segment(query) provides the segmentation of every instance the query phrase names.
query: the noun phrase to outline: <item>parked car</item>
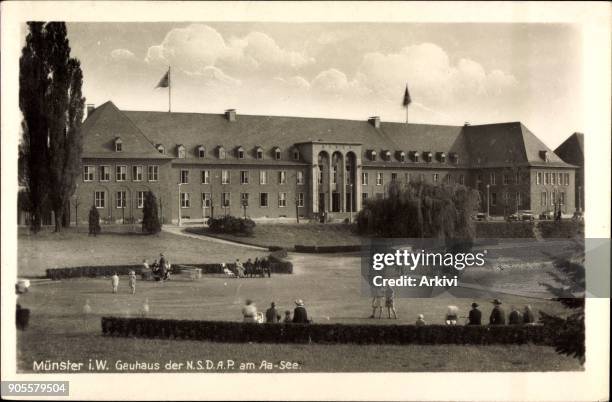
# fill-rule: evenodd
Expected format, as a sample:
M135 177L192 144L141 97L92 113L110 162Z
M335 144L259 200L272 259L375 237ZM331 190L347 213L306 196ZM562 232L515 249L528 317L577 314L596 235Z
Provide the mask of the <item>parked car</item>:
M508 221L534 221L535 217L532 211L530 210L520 210L517 212L512 214L508 217Z
M540 214L539 217L540 220L554 220L554 211L545 211Z
M479 221L483 221L487 220L487 218L486 213L480 212L478 213L476 213L473 217L473 219Z

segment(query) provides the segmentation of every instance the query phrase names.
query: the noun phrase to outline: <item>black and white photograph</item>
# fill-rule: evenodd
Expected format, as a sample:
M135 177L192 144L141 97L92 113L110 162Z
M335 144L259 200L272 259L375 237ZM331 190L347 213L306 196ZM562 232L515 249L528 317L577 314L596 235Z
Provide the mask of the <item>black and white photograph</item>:
M2 4L2 398L140 400L264 399L269 400L608 400L609 365L610 231L610 6L604 3L498 3L500 16L485 3L376 2L140 2L44 3L11 2Z

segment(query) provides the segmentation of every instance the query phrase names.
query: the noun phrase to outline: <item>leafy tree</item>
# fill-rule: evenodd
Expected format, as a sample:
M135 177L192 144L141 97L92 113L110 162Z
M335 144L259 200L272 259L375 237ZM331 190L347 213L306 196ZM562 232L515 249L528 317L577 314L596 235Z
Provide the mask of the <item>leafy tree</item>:
M156 197L153 192L149 191L145 195L143 210L142 231L151 234L157 233L161 231L161 225L158 214L157 201Z
M79 172L82 144L80 129L83 118L84 100L81 90L83 78L79 60L70 57L70 50L65 23L61 22L28 22L29 31L20 61L20 106L23 116L23 136L20 155L31 201L32 228L35 232L40 228L42 207L47 196L55 215L55 230L59 233L71 197L75 190L77 176Z
M556 285L541 283L549 292L555 296L554 300L558 301L571 311L567 316L557 315L540 312L540 322L553 328L555 350L559 353L578 358L582 364L585 360L585 317L584 313L586 284L584 262L585 261L583 240L576 240L575 253L573 258L553 256L553 266L556 270L549 273Z
M89 234L95 236L101 232L100 221L99 223L100 219L99 213L95 205L92 205L92 206L89 212Z
M452 185L436 186L420 182L410 183L403 186L393 183L389 186L388 195L383 199L367 201L357 217L358 231L362 234L384 237L421 238L435 238L444 239L448 242L466 242L471 243L475 236L475 225L471 216L477 210L480 201L478 192L461 185Z

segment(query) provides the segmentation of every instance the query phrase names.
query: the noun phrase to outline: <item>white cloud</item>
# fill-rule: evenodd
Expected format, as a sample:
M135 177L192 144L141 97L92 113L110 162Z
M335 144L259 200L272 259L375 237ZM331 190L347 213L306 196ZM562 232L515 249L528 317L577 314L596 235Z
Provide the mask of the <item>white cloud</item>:
M212 66L207 66L199 71L198 73L192 75L200 76L206 78L210 82L214 81L214 82L226 85L227 86L232 86L236 87L241 85L242 81L226 74L220 69L216 67Z
M274 80L283 84L288 87L300 89L310 89L312 84L304 78L300 76L294 76L287 78L279 77L275 77Z
M229 72L242 72L246 70L285 69L298 69L315 61L302 53L281 48L270 36L260 32L252 32L241 38L231 38L227 40L217 31L211 27L201 24L192 24L184 28L176 28L169 31L161 44L152 46L148 50L145 60L151 64L169 64L189 74L197 74L212 66L217 67Z
M110 55L113 60L133 60L135 57L134 53L127 49L126 49L118 48L120 49L115 49L110 52Z
M464 58L453 64L445 51L437 45L429 43L405 47L396 53L384 54L377 52L365 54L357 71L356 79L360 84L387 99L400 98L405 84L409 85L413 100L418 99L421 103L429 105L441 105L467 101L476 97L498 96L517 85L517 80L510 74L497 70L488 72L477 62Z

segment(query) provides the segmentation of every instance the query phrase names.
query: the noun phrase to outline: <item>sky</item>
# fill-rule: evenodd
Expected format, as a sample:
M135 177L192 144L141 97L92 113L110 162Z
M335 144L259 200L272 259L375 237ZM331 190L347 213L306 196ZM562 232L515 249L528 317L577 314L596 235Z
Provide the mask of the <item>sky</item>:
M384 121L405 121L406 113L402 105L404 89L408 85L412 100L408 113L410 122L459 125L521 121L553 149L574 131L583 131L582 46L580 31L570 24L531 23L496 24L374 23L273 23L251 22L90 23L67 23L72 55L81 61L84 77L83 91L88 103L99 105L110 100L123 110L168 110L168 89L154 87L171 65L172 111L218 113L233 107L241 114L302 116L364 120L376 114Z

